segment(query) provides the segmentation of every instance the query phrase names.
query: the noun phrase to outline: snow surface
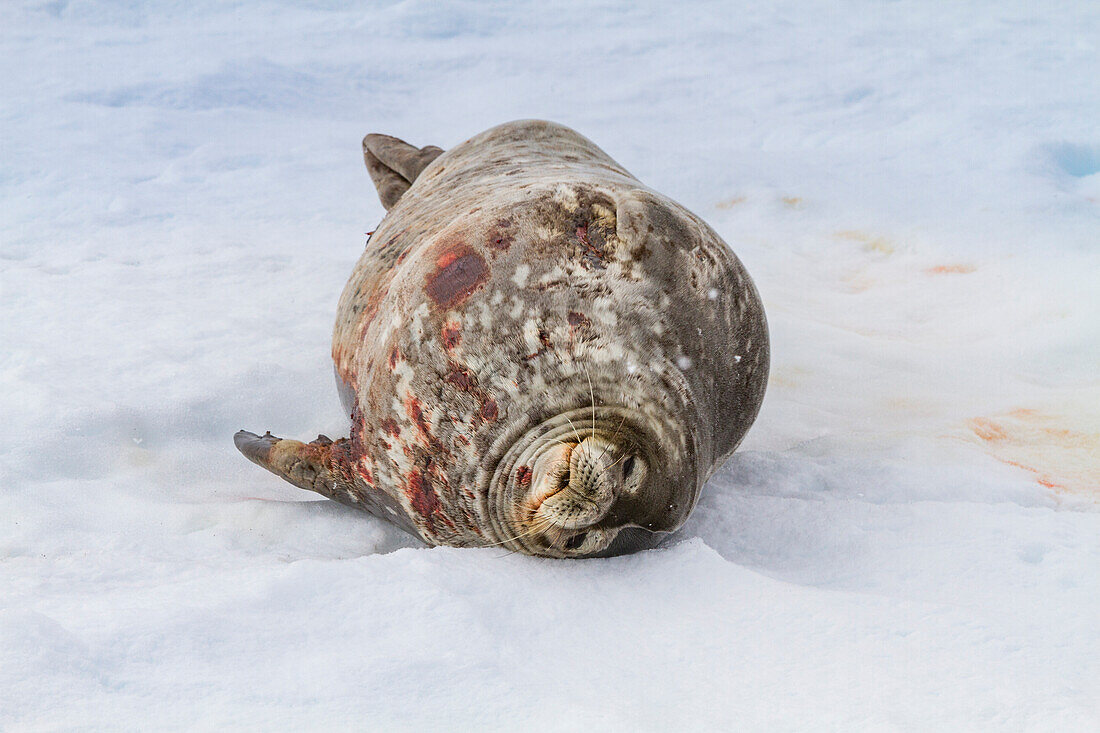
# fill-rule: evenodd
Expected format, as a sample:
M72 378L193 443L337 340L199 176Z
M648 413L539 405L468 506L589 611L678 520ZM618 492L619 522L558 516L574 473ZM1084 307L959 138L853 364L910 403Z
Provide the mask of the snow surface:
M788 2L702 3L243 2L65 0L0 4L0 273L0 730L292 729L697 729L1096 730L1100 725L1100 9L1095 3ZM283 485L236 454L230 436L240 427L302 438L346 434L327 355L338 293L382 212L359 155L361 135L374 130L445 148L497 123L525 116L562 121L596 141L640 179L706 217L742 258L764 297L773 339L773 372L765 405L743 448L711 482L686 529L665 547L630 557L569 563L488 550L424 549L388 525Z

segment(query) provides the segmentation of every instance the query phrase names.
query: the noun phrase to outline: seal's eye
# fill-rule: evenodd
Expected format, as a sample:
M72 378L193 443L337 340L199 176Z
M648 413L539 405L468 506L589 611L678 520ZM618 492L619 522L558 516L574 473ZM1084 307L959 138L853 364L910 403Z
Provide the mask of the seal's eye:
M626 459L623 465L623 477L628 478L633 471L635 464L635 456L631 456Z
M565 549L570 550L574 550L580 547L584 542L587 536L587 533L583 532L570 537L565 544Z

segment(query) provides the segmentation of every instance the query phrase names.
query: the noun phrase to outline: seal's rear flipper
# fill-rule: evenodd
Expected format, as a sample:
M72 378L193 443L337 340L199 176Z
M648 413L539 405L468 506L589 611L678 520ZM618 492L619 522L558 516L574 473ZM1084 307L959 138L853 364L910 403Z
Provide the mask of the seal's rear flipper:
M395 204L423 170L436 158L444 152L440 147L428 146L419 149L397 138L381 134L368 134L363 141L363 148L366 165L379 194L383 206L388 210Z
M242 430L235 434L234 441L237 448L250 460L300 488L310 490L343 503L349 503L347 494L348 482L340 473L334 461L333 446L337 444L325 436L318 436L317 440L307 444L299 441L278 438L268 432L261 436Z
M349 452L350 439L334 441L322 435L310 443L278 438L269 432L261 436L242 430L234 435L235 446L250 460L298 487L313 491L343 504L366 511L381 519L394 523L415 537L421 537L416 526L409 518L402 505L384 491L374 488L373 482L364 483L357 479L353 460Z

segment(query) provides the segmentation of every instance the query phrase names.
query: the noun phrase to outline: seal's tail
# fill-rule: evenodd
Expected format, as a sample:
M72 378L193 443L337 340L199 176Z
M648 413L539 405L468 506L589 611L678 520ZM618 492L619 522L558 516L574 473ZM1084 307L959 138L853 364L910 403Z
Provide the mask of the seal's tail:
M368 134L363 141L364 158L369 172L384 207L389 210L410 187L420 173L436 158L444 152L440 147L428 146L419 149L397 138L381 134Z

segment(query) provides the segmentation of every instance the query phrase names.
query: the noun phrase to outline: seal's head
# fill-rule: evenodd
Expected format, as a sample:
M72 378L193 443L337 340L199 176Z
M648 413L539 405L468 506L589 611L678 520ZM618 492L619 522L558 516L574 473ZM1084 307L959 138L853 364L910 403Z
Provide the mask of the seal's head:
M678 417L655 415L645 409L653 400L630 399L631 388L653 390L644 380L633 380L600 390L592 388L589 404L554 413L514 439L495 469L488 493L490 514L500 544L525 553L559 557L579 557L616 555L651 547L682 525L696 502L701 481L692 456L695 437L677 429Z

